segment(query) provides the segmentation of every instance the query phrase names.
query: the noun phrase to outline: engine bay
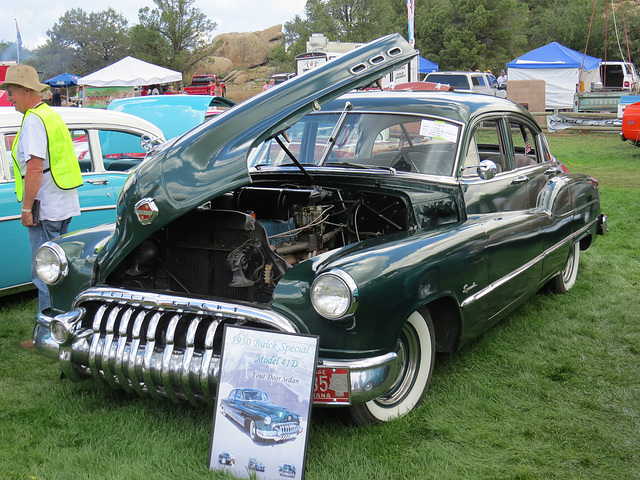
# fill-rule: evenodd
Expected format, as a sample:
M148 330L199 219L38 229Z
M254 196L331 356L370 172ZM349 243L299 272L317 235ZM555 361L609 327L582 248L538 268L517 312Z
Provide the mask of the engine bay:
M378 188L364 189L329 188L324 186L270 185L248 186L226 193L189 212L151 235L127 256L106 280L109 285L126 288L209 296L251 302L268 302L277 283L287 271L306 259L360 241L406 231L415 225L409 197L401 192L393 191L385 192Z

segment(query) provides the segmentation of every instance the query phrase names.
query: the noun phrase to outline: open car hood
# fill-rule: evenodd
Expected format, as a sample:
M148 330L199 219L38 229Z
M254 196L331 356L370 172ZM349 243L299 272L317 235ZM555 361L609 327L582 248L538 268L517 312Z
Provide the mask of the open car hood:
M128 179L118 200L117 215L117 227L113 237L101 253L99 277L102 281L125 255L152 233L188 211L223 193L251 182L247 165L247 157L251 148L292 125L307 113L353 89L364 87L411 60L418 52L397 33L373 41L317 68L257 95L195 128L149 157ZM152 221L142 225L136 215L137 206L152 199L157 212Z

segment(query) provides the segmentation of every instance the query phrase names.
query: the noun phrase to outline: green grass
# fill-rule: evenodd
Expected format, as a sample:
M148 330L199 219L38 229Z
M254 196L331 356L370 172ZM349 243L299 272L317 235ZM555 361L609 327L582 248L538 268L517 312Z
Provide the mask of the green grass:
M540 293L456 355L439 356L426 403L411 414L384 425L357 428L340 423L331 410L314 410L309 438L306 479L320 479L511 479L515 480L566 479L640 479L640 150L611 134L550 134L551 151L573 171L592 174L601 181L603 209L608 216L610 232L582 254L579 282L567 296ZM30 336L37 303L30 294L0 300L0 479L196 479L229 478L207 469L213 411L123 395L90 382L76 384L60 380L56 366L35 351L19 349L18 343Z

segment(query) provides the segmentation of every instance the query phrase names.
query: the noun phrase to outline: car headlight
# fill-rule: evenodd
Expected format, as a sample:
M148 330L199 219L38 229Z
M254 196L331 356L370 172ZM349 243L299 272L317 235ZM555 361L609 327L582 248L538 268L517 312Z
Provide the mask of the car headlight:
M49 285L55 285L61 282L68 274L68 263L66 255L64 251L58 244L50 242L46 242L37 251L35 259L36 272L40 279Z
M316 311L325 318L332 320L340 319L355 312L358 301L358 288L356 283L352 277L342 270L333 270L319 276L313 283L311 289L311 301Z
M268 426L269 425L271 424L272 420L270 416L265 416L264 419L264 424Z

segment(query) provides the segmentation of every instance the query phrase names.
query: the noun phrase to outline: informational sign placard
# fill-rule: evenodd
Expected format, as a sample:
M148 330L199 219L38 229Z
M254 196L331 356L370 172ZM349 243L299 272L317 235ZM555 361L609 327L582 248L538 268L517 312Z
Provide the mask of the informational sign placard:
M254 474L259 479L304 478L304 469L317 360L318 340L316 336L290 334L258 329L226 325L222 347L220 373L214 414L209 466L210 470L228 470L239 478L249 478Z
M85 86L83 89L84 93L84 106L91 108L106 108L110 102L116 99L132 97L134 96L134 87L89 87Z

